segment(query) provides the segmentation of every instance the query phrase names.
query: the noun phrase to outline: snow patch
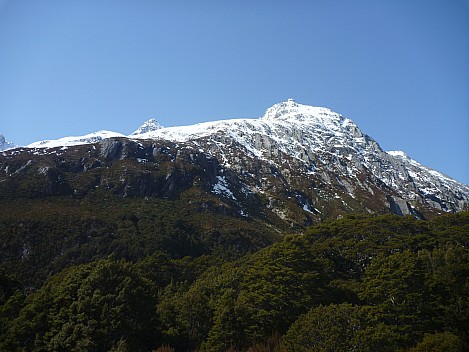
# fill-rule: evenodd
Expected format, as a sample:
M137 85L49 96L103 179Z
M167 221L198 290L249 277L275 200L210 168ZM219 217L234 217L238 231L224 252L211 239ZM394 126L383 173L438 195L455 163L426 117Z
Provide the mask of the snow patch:
M231 190L229 189L227 181L225 177L226 176L217 176L218 181L213 187L212 192L216 194L225 196L226 197L231 199L236 200Z

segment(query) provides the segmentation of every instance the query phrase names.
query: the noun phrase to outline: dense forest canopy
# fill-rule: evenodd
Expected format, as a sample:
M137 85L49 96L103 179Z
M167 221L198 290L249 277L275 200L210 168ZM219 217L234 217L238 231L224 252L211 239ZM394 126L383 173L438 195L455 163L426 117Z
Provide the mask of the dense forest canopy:
M69 214L54 223L45 218L22 220L12 212L3 216L1 234L3 256L0 272L0 350L12 351L300 351L462 351L468 348L469 314L469 212L447 214L428 221L392 215L369 216L355 215L313 226L304 233L279 238L256 236L255 227L230 231L227 218L227 231L208 238L198 237L200 229L190 227L183 217L177 222L165 217L153 222L131 208L125 213L118 213L115 225L99 212L76 222L78 214ZM60 234L69 247L61 247ZM16 257L17 250L22 253L22 261ZM68 255L56 255L65 248Z

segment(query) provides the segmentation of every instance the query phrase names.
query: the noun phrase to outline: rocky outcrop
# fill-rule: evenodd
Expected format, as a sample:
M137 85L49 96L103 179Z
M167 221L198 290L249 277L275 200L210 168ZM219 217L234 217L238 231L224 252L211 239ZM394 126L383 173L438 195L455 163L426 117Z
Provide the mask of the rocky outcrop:
M0 135L0 151L16 148L17 147L14 143L6 141L5 137L1 134Z

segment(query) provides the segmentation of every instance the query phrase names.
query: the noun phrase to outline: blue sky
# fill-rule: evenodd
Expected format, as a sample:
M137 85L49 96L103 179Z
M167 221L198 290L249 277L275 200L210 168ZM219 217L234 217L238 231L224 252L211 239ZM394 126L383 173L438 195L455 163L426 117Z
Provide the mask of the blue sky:
M68 0L0 0L0 132L10 141L24 145L35 141L83 134L103 129L129 134L148 118L155 118L164 126L183 125L226 118L259 117L270 105L290 98L308 105L325 106L350 118L366 133L376 139L385 150L403 150L419 162L469 184L469 0L314 1L246 1Z

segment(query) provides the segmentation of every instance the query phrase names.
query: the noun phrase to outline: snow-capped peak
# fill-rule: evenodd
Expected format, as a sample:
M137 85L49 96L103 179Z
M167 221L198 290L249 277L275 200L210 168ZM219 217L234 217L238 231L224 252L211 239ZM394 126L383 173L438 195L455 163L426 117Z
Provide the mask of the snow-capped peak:
M0 135L0 151L16 148L17 147L14 143L6 141L5 137L1 134Z
M271 159L271 149L275 148L291 157L307 161L312 158L312 153L323 151L330 152L330 146L334 149L341 148L351 148L354 152L377 147L373 144L369 144L364 136L352 121L326 108L309 106L297 103L291 98L286 101L276 104L267 110L263 117L256 119L251 118L223 120L201 123L190 126L186 126L163 128L147 133L129 136L140 139L162 139L177 142L192 142L202 138L216 140L227 138L236 143L248 150L250 154L260 158ZM220 142L226 148L225 142Z
M300 104L296 103L294 99L291 98L286 101L274 104L274 105L267 109L263 117L261 118L268 120L272 120L289 113L296 112L297 112L299 107L300 107Z
M55 140L45 140L33 143L26 146L29 148L49 148L69 146L87 144L95 143L108 138L117 137L125 137L125 135L115 132L103 130L95 132L82 136L77 136L65 137Z
M150 132L158 130L163 128L163 126L158 123L157 120L152 118L142 124L137 130L133 132L130 136L140 135L141 134Z
M401 151L384 152L376 141L361 132L359 128L349 119L327 108L304 105L290 99L269 107L261 118L246 118L199 123L195 125L164 128L154 119L150 119L129 136L107 131L101 131L78 137L67 137L52 141L43 141L30 144L28 148L48 148L95 143L107 138L118 137L126 137L139 140L153 139L187 143L186 147L193 147L219 158L224 167L236 169L239 165L240 155L260 161L265 161L280 170L291 164L299 170L303 170L308 177L312 175L326 184L330 184L334 178L353 196L352 183L373 194L374 188L363 182L363 175L368 175L369 182L379 181L379 187L389 189L403 199L415 201L421 200L444 211L463 209L467 207L469 196L468 187L436 171L419 164Z
M275 104L272 107L268 108L262 118L264 120L273 120L280 119L299 118L307 116L324 117L340 117L340 115L334 112L327 108L322 107L318 107L300 104L295 101L296 100L290 98L286 101Z
M464 201L456 201L447 195L450 189L463 195L463 199L467 199L468 190L465 186L442 174L421 165L402 152L384 152L372 138L363 134L351 120L326 108L300 104L291 99L269 107L260 119L237 119L208 122L187 126L163 128L158 130L132 137L139 139L160 139L175 142L187 142L199 148L206 145L208 153L213 153L228 168L237 164L239 150L243 150L247 156L266 161L280 168L284 165L286 159L294 160L307 169L309 173L323 177L326 184L330 182L329 176L320 176L331 172L342 179L356 180L360 184L359 175L367 173L403 198L414 200L429 194L436 195L441 200L441 205L433 204L445 211L464 208ZM237 152L232 149L236 144Z

